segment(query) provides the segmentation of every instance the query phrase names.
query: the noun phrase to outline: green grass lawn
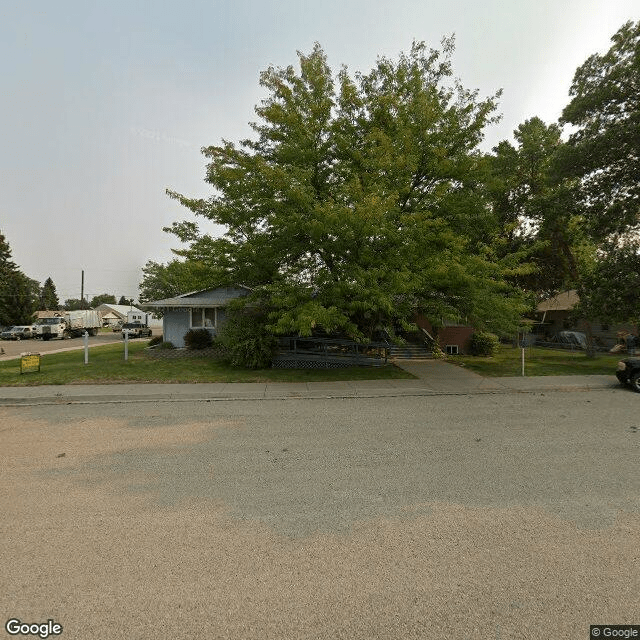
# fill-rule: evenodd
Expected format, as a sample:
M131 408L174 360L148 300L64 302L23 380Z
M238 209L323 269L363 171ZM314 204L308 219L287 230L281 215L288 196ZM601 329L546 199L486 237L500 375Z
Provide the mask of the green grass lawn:
M84 365L84 350L41 355L41 371L20 374L20 359L0 362L0 386L26 386L72 384L105 384L134 382L147 383L248 382L294 382L410 378L414 376L392 365L381 367L353 367L341 369L278 369L250 370L231 368L211 358L158 359L150 356L145 350L147 341L129 343L129 360L124 362L124 349L121 343L90 348L89 353L89 363Z
M567 375L583 375L596 374L611 375L615 373L617 362L625 357L625 354L618 354L598 353L595 358L588 358L583 351L555 350L532 347L525 347L525 376ZM502 344L494 357L454 356L448 358L448 362L459 365L485 376L492 377L521 376L522 349L503 345Z

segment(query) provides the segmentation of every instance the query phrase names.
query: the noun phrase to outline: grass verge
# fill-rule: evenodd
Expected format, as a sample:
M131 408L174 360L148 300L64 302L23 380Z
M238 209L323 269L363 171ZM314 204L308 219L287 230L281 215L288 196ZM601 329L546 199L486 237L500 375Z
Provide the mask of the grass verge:
M209 357L162 360L151 357L145 350L148 342L129 343L129 360L124 362L123 344L117 344L95 347L89 349L89 363L84 365L84 350L41 355L41 372L20 374L20 359L0 362L0 386L26 386L80 384L150 383L258 382L293 382L415 378L410 374L392 365L381 367L353 367L341 369L276 369L250 370L231 368Z
M574 375L614 375L618 361L624 358L626 354L616 354L600 353L594 358L588 358L583 351L555 350L532 347L525 347L525 376ZM480 374L489 377L521 376L522 372L521 367L522 349L501 345L494 357L457 356L448 358L448 362L462 366Z

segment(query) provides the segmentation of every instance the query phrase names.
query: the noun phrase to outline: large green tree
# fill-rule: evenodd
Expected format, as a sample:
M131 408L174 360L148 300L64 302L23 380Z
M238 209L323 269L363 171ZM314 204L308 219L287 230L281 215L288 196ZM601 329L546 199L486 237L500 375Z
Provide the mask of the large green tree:
M562 121L574 128L559 158L558 169L563 175L576 178L579 182L578 201L583 213L586 228L599 247L599 258L592 269L587 272L579 289L583 312L591 316L638 322L640 315L640 299L637 288L628 290L638 266L638 233L640 229L640 22L626 22L612 38L612 46L606 54L593 54L576 71L570 92L571 100L562 113Z
M581 205L577 196L578 182L575 178L561 176L556 169L557 160L564 148L560 125L553 123L548 125L536 116L519 125L514 132L515 145L508 141L503 141L493 149L494 153L489 159L490 169L487 185L502 231L501 252L505 255L518 255L526 260L529 268L520 270L514 279L527 290L540 297L549 296L560 290L578 286L584 266L592 261L595 248L585 231Z
M576 71L570 91L571 100L563 111L562 120L574 128L565 147L562 165L564 173L580 178L582 199L586 219L594 233L601 237L606 233L623 232L637 228L640 222L640 108L640 21L626 23L612 38L613 45L607 53L591 55Z
M0 325L16 325L29 324L33 321L33 317L36 310L39 290L39 284L22 273L12 259L11 248L4 235L0 233Z
M357 339L369 338L377 328L403 325L416 310L425 314L437 326L445 318L465 318L483 328L505 331L516 325L521 308L519 296L505 281L507 271L515 266L498 260L491 244L499 231L496 218L483 193L483 158L477 149L485 128L494 118L497 95L483 100L454 81L450 61L454 43L446 39L441 50L431 50L419 42L396 61L381 57L370 73L351 76L344 67L335 77L318 45L307 55L299 54L299 68L268 68L260 77L267 96L258 107L253 139L207 147L204 152L209 161L206 179L214 189L210 199L192 199L169 192L193 212L227 228L225 236L217 239L201 233L193 222L175 223L171 229L188 247L177 252L187 265L204 265L207 284L245 284L254 290L249 302L259 302L270 311L270 329L275 333L309 334L316 328L341 331ZM153 280L170 276L171 266L148 265L142 290L150 293ZM184 274L184 266L172 268Z

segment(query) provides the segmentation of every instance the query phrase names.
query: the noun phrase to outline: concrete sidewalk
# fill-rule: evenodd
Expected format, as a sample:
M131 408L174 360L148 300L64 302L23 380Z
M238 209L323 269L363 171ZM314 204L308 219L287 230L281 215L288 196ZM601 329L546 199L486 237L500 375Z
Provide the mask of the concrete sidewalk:
M276 399L355 398L412 396L463 395L489 393L503 394L566 391L608 390L620 387L614 375L564 376L486 378L461 367L437 360L408 360L397 363L400 367L417 376L416 380L374 380L288 383L228 383L74 385L24 387L0 387L0 406L40 404L103 403L178 401L264 400Z

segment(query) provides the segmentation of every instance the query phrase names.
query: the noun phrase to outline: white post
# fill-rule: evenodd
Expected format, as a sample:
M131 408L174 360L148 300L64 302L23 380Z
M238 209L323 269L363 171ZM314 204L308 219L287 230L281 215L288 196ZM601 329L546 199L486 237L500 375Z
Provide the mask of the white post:
M524 378L525 374L525 349L526 348L522 347L521 361L522 375Z
M88 364L88 339L89 335L87 331L85 330L83 334L84 348L84 361L85 365Z
M124 356L125 361L129 360L128 359L128 346L129 330L125 328L124 333L124 343L125 347Z

